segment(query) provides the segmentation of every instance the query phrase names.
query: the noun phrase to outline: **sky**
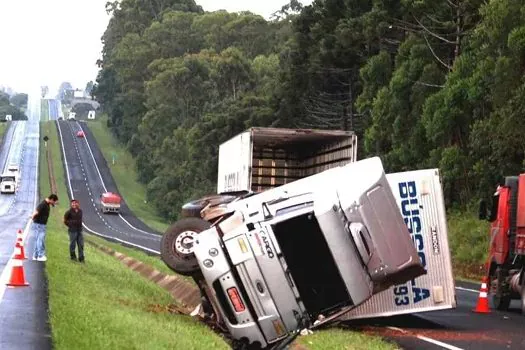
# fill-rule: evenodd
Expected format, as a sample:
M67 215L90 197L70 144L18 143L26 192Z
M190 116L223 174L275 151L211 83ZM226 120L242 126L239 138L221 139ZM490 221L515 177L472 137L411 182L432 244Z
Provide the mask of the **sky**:
M102 43L101 38L107 26L110 17L105 13L105 0L0 0L0 80L0 85L9 86L19 92L34 91L43 85L48 85L52 90L56 90L62 81L68 81L76 88L83 89L89 80L95 81L98 70L96 62L101 56ZM232 12L247 10L261 15L267 18L288 1L285 0L196 0L206 12L222 9ZM303 5L311 4L312 0L302 0Z

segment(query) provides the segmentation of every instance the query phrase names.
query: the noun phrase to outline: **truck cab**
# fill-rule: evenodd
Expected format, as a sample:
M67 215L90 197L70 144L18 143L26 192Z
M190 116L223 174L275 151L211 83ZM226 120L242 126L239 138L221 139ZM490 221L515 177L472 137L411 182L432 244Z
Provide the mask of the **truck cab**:
M0 193L5 194L5 193L14 194L16 191L17 184L15 175L11 173L5 173L0 176Z
M118 194L110 192L105 192L100 195L100 210L104 213L119 213L120 211L121 202L121 198Z
M212 303L218 306L227 327L234 338L248 338L250 342L264 346L273 343L302 328L311 326L316 322L339 315L363 303L373 295L379 293L396 284L408 281L426 273L396 204L379 158L371 158L326 171L232 203L233 215L199 234L194 244L194 251L207 284L211 290Z
M493 196L489 211L485 200L480 201L479 218L490 222L490 233L489 256L487 260L487 274L490 284L489 292L492 296L493 306L499 310L508 310L511 300L516 299L521 300L523 313L525 314L525 277L523 271L525 267L525 173L518 176L509 176L505 178L504 184L498 186Z

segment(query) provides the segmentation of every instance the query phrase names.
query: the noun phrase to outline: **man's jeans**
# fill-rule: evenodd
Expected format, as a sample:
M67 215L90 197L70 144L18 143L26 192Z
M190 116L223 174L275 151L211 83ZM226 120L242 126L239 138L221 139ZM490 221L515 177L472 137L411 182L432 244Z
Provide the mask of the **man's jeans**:
M32 224L35 233L36 239L34 251L33 256L34 259L44 257L45 255L45 245L46 229L46 225L35 223Z
M68 231L70 242L69 248L70 250L70 258L76 260L76 255L75 251L76 245L78 245L79 261L84 261L84 243L82 230L76 230L68 229Z

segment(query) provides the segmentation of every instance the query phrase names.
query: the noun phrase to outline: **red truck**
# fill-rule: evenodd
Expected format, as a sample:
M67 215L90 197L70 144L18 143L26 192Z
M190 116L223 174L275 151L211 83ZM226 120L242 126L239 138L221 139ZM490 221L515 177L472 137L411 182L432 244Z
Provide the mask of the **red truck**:
M525 173L518 176L509 176L505 178L504 185L499 185L493 197L491 208L487 211L487 204L484 200L480 201L479 218L491 222L490 234L489 255L487 262L487 273L490 284L489 293L492 297L493 306L499 310L508 310L511 300L516 299L521 300L522 313L525 314L525 188Z
M103 213L114 212L112 213L117 213L120 211L121 197L117 194L111 192L107 192L100 195L100 209Z

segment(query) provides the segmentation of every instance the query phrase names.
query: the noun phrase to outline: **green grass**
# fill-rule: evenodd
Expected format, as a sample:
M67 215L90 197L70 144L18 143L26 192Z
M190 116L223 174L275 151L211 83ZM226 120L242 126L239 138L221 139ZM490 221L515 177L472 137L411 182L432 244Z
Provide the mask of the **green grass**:
M311 350L337 349L338 350L384 350L399 349L399 347L392 343L384 341L379 337L347 330L339 329L329 329L327 330L319 331L307 336L299 336L299 338L295 341Z
M106 125L106 118L101 117L93 121L89 121L89 128L93 133L100 148L110 168L111 172L120 192L135 215L148 225L160 232L164 232L168 226L167 222L156 214L156 210L152 204L146 203L146 187L137 181L138 178L135 161L125 148L118 143L111 134ZM111 163L115 154L115 164Z
M4 122L0 123L0 141L1 141L9 125L9 122Z
M64 212L68 206L68 201L60 155L58 136L53 122L42 122L41 131L51 136L48 145L53 150L53 165L58 188L59 204L53 208L48 224L46 273L48 278L50 317L54 349L99 349L103 348L122 349L229 349L228 345L217 335L207 328L189 317L168 313L168 306L174 302L169 293L124 266L120 261L103 253L89 245L85 245L86 264L73 263L69 259L67 232L61 221ZM46 196L49 192L49 181L44 147L42 142L40 154L40 192ZM149 264L151 258L135 250L132 255ZM129 253L127 249L119 247L119 251Z
M42 99L41 102L41 121L49 121L49 107L48 100L46 99Z
M456 212L447 213L448 223L450 248L455 276L460 279L478 281L483 272L482 267L488 254L489 240L489 228L490 226L488 222L479 220L472 212L468 211Z
M158 256L154 256L148 255L142 252L132 248L125 247L117 243L110 242L104 239L97 236L90 236L89 239L98 244L106 246L114 250L141 261L147 264L161 272L172 275L175 274L172 270L168 268L164 262ZM187 281L192 281L194 280L188 277Z

